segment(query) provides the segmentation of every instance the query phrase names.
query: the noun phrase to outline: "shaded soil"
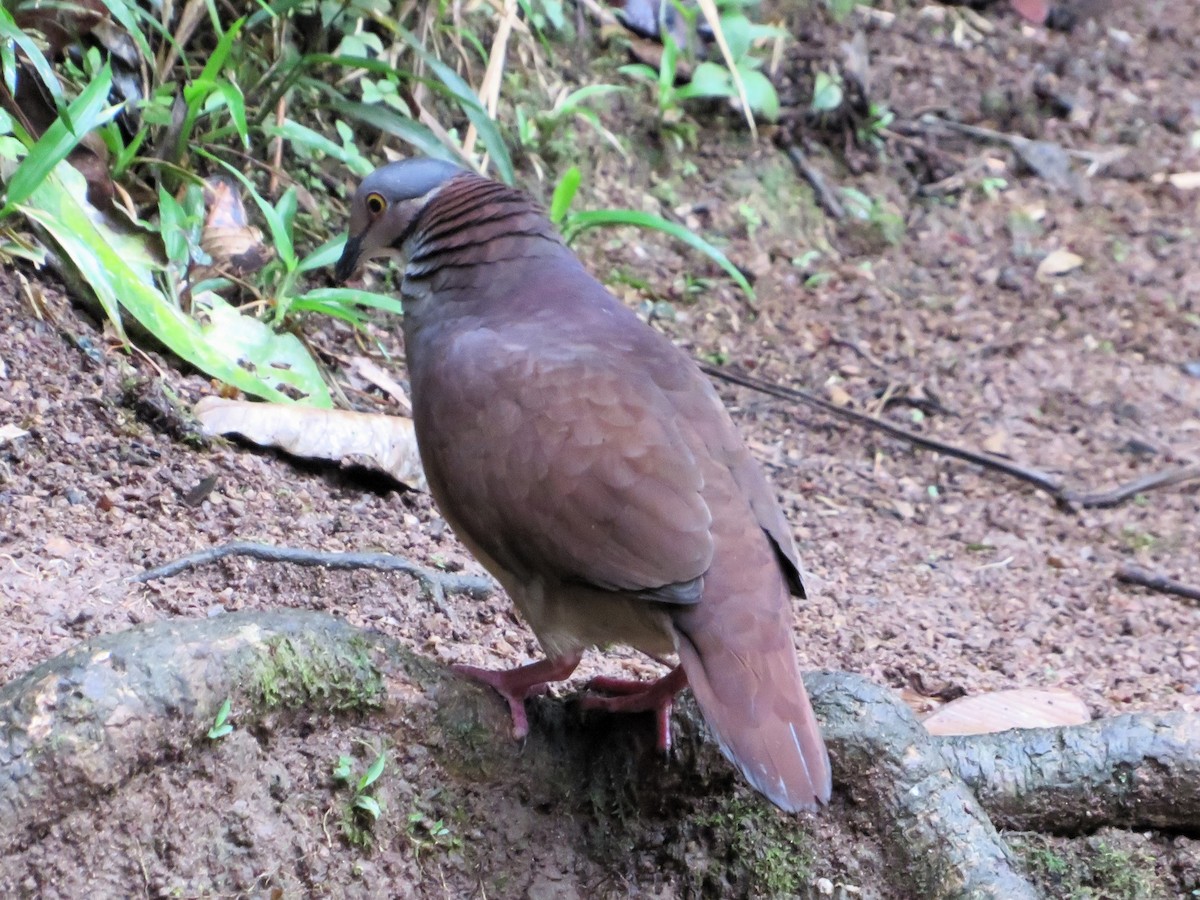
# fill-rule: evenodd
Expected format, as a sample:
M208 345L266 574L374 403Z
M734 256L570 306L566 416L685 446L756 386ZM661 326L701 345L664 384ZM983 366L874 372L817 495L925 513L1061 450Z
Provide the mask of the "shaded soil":
M601 146L576 147L588 172L582 205L651 208L728 239L727 253L755 275L759 302L752 308L699 259L650 237L591 232L580 252L632 305L658 299L656 323L695 354L817 389L946 441L996 451L1082 486L1105 487L1200 456L1200 195L1153 176L1200 170L1200 34L1191 0L1160 0L1112 11L1067 35L1030 28L998 12L990 35L956 45L953 13L941 7L835 25L816 15L791 15L796 42L778 74L785 98L862 28L872 62L873 97L898 114L886 155L876 158L789 115L776 138L801 141L831 182L876 199L874 221L830 223L770 139L752 145L730 115L706 119L698 148L681 153L654 138L641 98L621 99L604 121L642 149L629 162ZM141 419L128 401L127 378L159 374L189 404L213 387L144 354L126 355L40 275L0 272L0 421L30 432L0 449L0 683L88 638L170 616L205 617L239 609L316 608L398 639L433 661L509 665L539 651L503 597L432 607L405 576L332 572L234 560L141 587L123 580L144 568L228 540L399 553L423 564L480 571L423 494L221 442L198 450ZM805 667L856 670L929 707L949 697L1011 687L1068 687L1096 713L1200 708L1200 608L1114 582L1115 567L1130 561L1200 585L1200 495L1195 484L1148 494L1113 510L1062 511L1030 487L745 391L724 389L726 399L780 492L813 582L812 599L797 605L797 647ZM0 894L54 897L248 895L466 896L686 896L723 890L703 872L770 849L718 843L713 822L620 831L620 847L592 839L605 818L572 798L565 816L552 791L484 795L421 743L458 740L377 714L285 722L267 733L235 732L141 774L116 794L89 803L20 853L0 860ZM1185 837L1110 833L1075 841L1028 836L1019 841L1037 879L1055 896L1184 896L1200 887L1200 847ZM823 817L798 819L805 877L786 892L813 895L824 878L845 896L903 897L853 796L841 796ZM1090 178L1074 163L1084 193L1056 189L1023 168L1010 147L920 129L917 114L927 111L1076 149L1128 151ZM388 807L370 851L349 844L336 827L344 798L328 773L341 753L368 761L363 743L391 747L394 763L381 787ZM361 354L351 334L325 321L311 324L313 343L334 360ZM649 675L655 666L617 651L590 659L578 678L619 668ZM1038 277L1039 261L1059 248L1078 254L1083 264L1061 276ZM1135 880L1122 894L1094 866L1115 851ZM361 408L387 410L385 401L346 375L347 393ZM962 188L918 196L917 187L959 174ZM724 781L740 816L756 801ZM373 335L396 356L396 338L382 322ZM894 245L882 235L889 216L905 225ZM713 280L693 294L684 275ZM762 893L736 881L726 892Z

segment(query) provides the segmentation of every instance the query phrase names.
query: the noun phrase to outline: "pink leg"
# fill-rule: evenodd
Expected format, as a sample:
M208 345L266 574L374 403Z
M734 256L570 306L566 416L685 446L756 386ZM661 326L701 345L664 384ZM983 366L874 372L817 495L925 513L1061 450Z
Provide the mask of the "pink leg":
M580 699L583 709L599 709L611 712L652 712L655 716L658 749L663 752L669 752L671 745L670 717L674 698L678 692L687 686L687 677L680 665L661 678L650 682L601 676L593 679L587 685L588 691L599 691L617 696L598 696L594 694L586 694Z
M524 702L527 697L542 693L547 689L547 682L567 679L578 665L582 656L581 651L561 657L546 659L508 670L495 670L463 665L456 665L452 667L455 672L492 687L508 702L512 717L514 738L520 740L528 734L529 728Z

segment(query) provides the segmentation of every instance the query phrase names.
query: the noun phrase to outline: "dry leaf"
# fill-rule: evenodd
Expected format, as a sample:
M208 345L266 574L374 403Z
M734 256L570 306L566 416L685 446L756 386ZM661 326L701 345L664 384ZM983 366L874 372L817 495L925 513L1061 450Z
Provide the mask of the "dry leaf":
M852 403L852 398L847 391L836 384L828 384L827 389L831 402L840 407L849 407Z
M995 431L982 442L983 449L989 453L1002 456L1007 455L1009 436L1005 429L1001 428Z
M414 489L425 490L426 484L419 458L413 425L410 419L340 410L322 409L295 404L280 404L230 400L218 397L206 397L196 404L194 412L207 434L239 434L256 444L276 447L296 456L364 465L387 474L399 482Z
M16 425L11 424L0 425L0 446L24 436L30 433Z
M1170 174L1166 180L1174 187L1181 190L1193 190L1200 189L1200 172L1196 171L1190 172L1182 172Z
M1084 261L1082 257L1070 251L1063 249L1053 251L1046 256L1037 267L1036 276L1040 282L1050 278L1066 274L1080 267Z
M1044 728L1077 725L1090 721L1090 713L1082 699L1070 692L1062 689L1015 689L962 698L947 704L923 720L926 731L936 735L963 735L999 732L1014 728Z
M200 241L202 249L212 258L212 266L217 271L243 277L259 270L271 259L274 250L263 243L261 232L248 224L245 207L235 187L229 180L215 175L206 180L204 189L207 214Z

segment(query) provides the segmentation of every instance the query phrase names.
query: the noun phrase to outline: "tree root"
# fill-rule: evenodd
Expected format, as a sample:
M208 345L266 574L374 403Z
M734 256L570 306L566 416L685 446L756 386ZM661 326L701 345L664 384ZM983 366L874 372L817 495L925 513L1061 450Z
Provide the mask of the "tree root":
M307 719L323 713L384 708L389 718L436 704L439 717L455 722L500 723L499 700L380 635L362 632L333 617L313 612L229 613L209 620L169 620L88 641L0 688L0 853L13 853L37 840L61 817L119 789L147 767L201 750L221 702L232 697L235 726L251 729L284 708L296 708ZM851 673L813 673L805 679L823 723L839 789L876 823L905 880L922 897L1036 897L988 817L1005 827L1074 833L1107 824L1195 830L1200 824L1200 717L1182 713L1122 717L1075 727L953 738L930 737L892 692ZM607 719L580 712L576 704L541 697L533 704L531 744L519 753L503 741L487 742L485 753L508 760L503 767L479 767L485 773L533 767L544 780L540 765L594 772L596 741L564 739L560 731L627 730L641 740L637 717ZM672 778L672 791L704 793L709 783L671 772L682 765L721 764L695 719L679 716L680 744L701 754L639 771L618 767L632 780ZM618 744L613 746L627 759L632 743Z
M1125 715L1064 728L1016 730L994 734L940 738L941 750L951 768L973 790L998 826L1008 829L1068 834L1086 833L1105 825L1137 829L1149 827L1190 832L1200 831L1200 715L1182 712L1157 715Z

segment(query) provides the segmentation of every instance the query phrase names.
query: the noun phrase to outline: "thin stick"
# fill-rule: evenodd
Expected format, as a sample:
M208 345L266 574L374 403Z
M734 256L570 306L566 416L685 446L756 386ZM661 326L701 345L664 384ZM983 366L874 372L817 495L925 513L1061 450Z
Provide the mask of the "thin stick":
M798 172L812 187L818 202L833 219L842 220L845 216L845 210L837 197L829 187L826 182L823 175L812 166L801 148L794 144L790 144L786 148L785 152Z
M963 448L920 435L880 419L833 403L806 390L787 387L697 360L700 369L712 377L783 399L802 402L844 419L940 454L960 459L1026 482L1047 494L1059 505L1068 509L1114 507L1139 494L1153 489L1175 485L1200 477L1200 464L1190 463L1140 478L1108 491L1097 492L1068 490L1060 479L1042 471L1022 466L992 455Z
M1121 582L1141 586L1156 592L1172 594L1200 603L1200 588L1190 586L1161 574L1132 565L1122 565L1115 574L1116 579Z
M408 574L418 580L424 593L443 611L446 594L465 594L479 600L488 596L496 589L489 578L440 572L429 569L402 557L384 553L351 552L341 553L317 551L300 548L280 547L254 542L242 541L221 545L194 553L130 577L128 581L143 583L166 577L231 556L243 556L264 561L323 567L336 570L367 569Z

